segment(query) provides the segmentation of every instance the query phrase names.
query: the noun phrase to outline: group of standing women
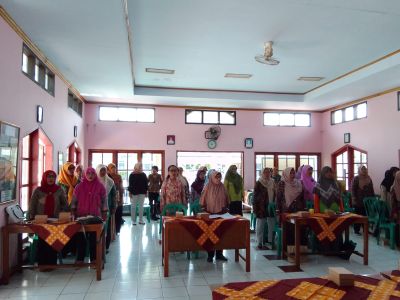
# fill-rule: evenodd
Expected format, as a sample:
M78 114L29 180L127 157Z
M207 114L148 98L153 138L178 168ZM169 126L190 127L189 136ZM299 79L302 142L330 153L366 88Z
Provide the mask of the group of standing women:
M58 218L60 212L66 212L70 211L75 218L84 217L89 215L101 218L106 222L107 229L106 240L106 248L109 248L111 241L111 219L112 215L116 214L116 233L120 230L122 218L122 199L123 193L122 180L116 171L115 165L111 164L107 167L104 165L99 165L96 170L93 168L87 168L83 175L83 168L79 165L75 167L74 163L67 162L62 167L57 181L57 174L51 170L44 172L40 186L34 190L30 202L28 213L28 219L34 219L36 215L46 215L50 218ZM77 233L65 248L69 252L76 252L76 263L82 263L85 258L87 239L89 242L90 261L96 261L96 250L95 252L96 238L94 233ZM39 239L38 248L38 261L39 265L49 265L57 263L57 253L41 239Z

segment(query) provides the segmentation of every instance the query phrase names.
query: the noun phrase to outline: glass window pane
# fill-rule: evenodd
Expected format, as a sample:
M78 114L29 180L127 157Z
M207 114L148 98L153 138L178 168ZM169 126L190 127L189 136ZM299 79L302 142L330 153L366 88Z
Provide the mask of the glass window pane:
M345 121L349 121L354 120L354 107L349 107L345 109Z
M202 111L187 111L186 114L186 122L189 123L202 123Z
M360 152L356 150L354 150L354 162L357 163L361 163L361 152Z
M155 121L155 110L153 109L137 108L137 121L140 122L146 122L151 123Z
M216 111L203 111L203 123L207 123L218 124L218 112Z
M30 149L29 144L30 139L29 135L28 135L24 137L22 143L23 141L22 156L24 158L29 158L29 151L30 153L29 147Z
M342 155L338 155L336 158L336 163L338 164L339 163L343 163L343 155L341 154Z
M137 112L136 108L127 108L122 107L118 108L118 120L121 121L137 121Z
M304 127L310 126L310 114L295 114L295 126L306 126Z
M26 73L28 73L28 56L24 53L23 52L22 63L22 71Z
M102 153L92 153L92 164L91 162L92 167L96 168L99 164L102 164Z
M27 211L28 209L28 195L29 187L22 187L20 190L21 194L20 198L21 202L21 207L23 211Z
M102 121L117 121L118 119L118 108L116 107L100 107L99 110L99 119Z
M343 121L343 111L341 110L337 110L339 111L335 111L333 115L333 120L334 118L333 123L335 124L342 123Z
M113 154L111 153L103 153L103 160L102 164L107 166L108 164L113 163Z
M357 116L358 119L367 117L367 103L363 103L361 104L360 104L356 106Z
M235 113L231 112L220 112L220 124L235 124Z
M293 169L296 165L295 161L295 157L293 156L288 156L287 163L287 167L293 167Z
M362 163L366 164L367 162L367 154L363 153L362 154Z
M29 160L22 160L22 169L21 183L22 185L26 185L29 184Z
M125 188L129 185L128 181L128 177L130 173L131 172L129 172L125 170L121 170L123 171L118 171L118 174L121 175L123 183L123 187Z
M118 168L117 166L118 171L127 170L128 163L127 160L127 153L118 153L117 164L118 162Z
M133 171L134 167L134 166L138 161L138 154L136 153L128 153L128 171Z
M280 119L280 126L294 126L294 114L285 113L281 113L279 117Z
M37 83L39 80L39 67L36 63L35 68L35 74L34 78Z
M264 125L271 126L279 126L279 114L277 113L264 113Z
M342 154L343 156L343 163L347 164L348 162L348 151L346 151Z

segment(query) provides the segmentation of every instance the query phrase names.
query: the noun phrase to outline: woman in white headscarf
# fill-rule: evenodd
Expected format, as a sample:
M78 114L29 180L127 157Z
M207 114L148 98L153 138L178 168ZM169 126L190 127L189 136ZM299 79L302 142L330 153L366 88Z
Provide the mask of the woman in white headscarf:
M146 225L143 221L143 210L144 200L148 190L148 179L146 175L143 171L143 167L141 161L135 164L133 172L129 175L129 184L128 188L129 194L131 201L131 211L132 225L136 225L136 207L139 206L139 225Z
M108 176L107 173L107 166L101 164L97 166L96 170L97 176L100 182L101 183L102 183L106 190L107 200L108 204L109 214L107 218L107 223L106 246L106 250L108 250L111 242L111 220L114 215L115 215L117 198L116 200L116 198L117 194L113 179Z

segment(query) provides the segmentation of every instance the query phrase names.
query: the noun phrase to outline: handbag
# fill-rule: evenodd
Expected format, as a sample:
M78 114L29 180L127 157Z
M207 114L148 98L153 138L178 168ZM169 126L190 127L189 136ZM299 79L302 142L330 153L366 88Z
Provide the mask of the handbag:
M24 212L20 206L19 204L14 204L6 207L5 210L8 215L8 222L9 224L22 223L25 219Z
M97 216L88 216L84 217L81 217L76 219L76 222L82 225L98 224L102 224L103 223L103 219Z

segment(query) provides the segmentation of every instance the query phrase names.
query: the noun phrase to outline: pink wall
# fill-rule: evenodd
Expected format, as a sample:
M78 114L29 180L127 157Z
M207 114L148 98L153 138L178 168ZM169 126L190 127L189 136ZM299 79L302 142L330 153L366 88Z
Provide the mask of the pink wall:
M20 127L20 132L21 142L23 137L38 128L36 121L36 105L41 105L44 109L44 123L40 125L44 131L51 140L53 144L53 169L57 171L57 152L61 151L65 153L69 144L73 143L73 126L77 125L79 129L77 141L80 147L84 149L84 141L83 120L73 111L67 107L67 97L68 87L58 78L56 78L55 85L55 97L53 97L22 73L21 68L23 41L4 20L0 17L0 37L1 41L0 46L0 89L1 93L0 98L0 120L12 123ZM0 206L0 228L4 225L6 220L4 210L6 203Z
M157 107L155 111L155 123L146 124L123 122L98 122L98 104L86 104L85 121L87 123L86 142L87 149L163 150L165 150L166 158L166 167L170 164L176 164L176 151L210 151L207 146L207 142L204 137L204 132L211 126L202 125L185 124L185 108L173 108ZM288 152L296 150L296 152L321 152L320 114L312 114L312 127L302 128L269 127L263 126L263 113L259 111L249 111L237 110L237 126L221 126L223 132L218 140L218 145L215 151L244 151L245 188L252 188L254 184L254 152L270 151L283 152ZM254 149L244 149L244 140L247 136L254 139ZM176 136L176 144L172 146L166 146L166 137L169 133Z
M368 152L368 162L369 172L374 183L375 192L379 192L379 187L384 175L385 170L392 166L399 166L400 133L399 135L400 113L397 109L397 93L394 92L371 99L367 103L368 117L364 119L330 126L330 112L324 113L322 117L322 125L323 129L322 142L323 164L331 165L331 154L343 146L344 146L343 139L344 133L349 132L351 135L351 145L364 150Z

